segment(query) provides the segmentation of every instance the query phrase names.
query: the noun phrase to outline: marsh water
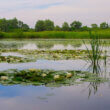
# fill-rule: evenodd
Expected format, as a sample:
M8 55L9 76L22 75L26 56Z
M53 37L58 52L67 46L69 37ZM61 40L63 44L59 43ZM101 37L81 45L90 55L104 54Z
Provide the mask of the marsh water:
M72 84L64 85L44 85L40 86L30 85L20 85L22 84L16 85L0 85L0 106L1 110L110 110L110 83L108 79L106 82L80 82ZM86 50L86 47L86 46L91 49L87 39L86 41L86 45L85 47L84 43L83 45L83 40L65 40L59 39L51 40L26 39L28 40L21 39L19 40L1 39L0 42L0 49L9 49L30 50ZM44 58L41 59L39 59L34 62L20 63L11 63L1 62L0 65L0 71L11 69L15 69L22 70L31 68L42 69L54 70L58 71L63 70L76 70L92 72L88 68L90 64L85 60L83 59L74 59L66 60L68 59L60 60L48 60ZM102 61L101 66L101 76L106 78L109 79L110 77L110 62L109 58L110 54L110 41L106 39L107 43L104 48L107 50L107 64L105 68ZM26 56L17 52L2 52L1 55L4 56L14 56L23 57Z

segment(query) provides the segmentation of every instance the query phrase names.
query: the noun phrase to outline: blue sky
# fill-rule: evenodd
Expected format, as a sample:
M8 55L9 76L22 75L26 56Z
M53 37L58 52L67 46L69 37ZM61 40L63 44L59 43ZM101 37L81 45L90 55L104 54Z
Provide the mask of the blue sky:
M110 20L110 16L109 12L110 8L110 0L0 0L0 17L2 18L6 17L5 18L9 19L15 17L16 17L21 20L28 24L32 27L33 27L36 21L40 19L50 19L54 21L56 25L61 25L64 21L68 21L70 23L75 20L79 20L83 22L84 25L89 25L92 23L98 23L98 24L104 21L108 22L109 24Z

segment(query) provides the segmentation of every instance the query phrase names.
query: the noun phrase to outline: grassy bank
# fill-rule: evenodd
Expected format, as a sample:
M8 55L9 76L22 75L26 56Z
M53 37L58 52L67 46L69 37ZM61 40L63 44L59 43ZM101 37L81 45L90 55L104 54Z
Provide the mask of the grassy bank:
M79 32L70 32L56 31L46 31L44 32L10 32L8 33L0 32L0 38L39 38L43 39L41 38L46 39L53 39L51 38L56 39L88 39L89 37L89 32L85 31ZM98 30L97 33L100 37L100 38L105 39L109 39L110 37L110 29L105 29L107 30ZM95 33L94 31L93 34Z

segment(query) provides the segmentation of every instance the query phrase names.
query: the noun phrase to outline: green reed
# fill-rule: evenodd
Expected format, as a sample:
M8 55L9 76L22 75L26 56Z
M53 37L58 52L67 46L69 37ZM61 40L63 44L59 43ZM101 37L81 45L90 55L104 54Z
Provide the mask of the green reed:
M100 35L95 34L97 33L93 34L90 32L89 31L90 38L89 42L90 46L91 49L89 49L86 45L84 41L84 43L86 47L86 49L88 53L88 60L90 63L91 64L90 67L92 67L93 73L99 73L101 69L100 68L100 60L102 59L102 55L103 57L103 59L106 65L106 60L107 56L106 53L107 53L105 50L105 55L103 56L103 47L105 42L103 43L99 36Z
M88 39L90 38L89 35L88 31L66 31L68 32L60 31L44 31L42 32L0 32L0 38L30 38L28 39L32 38L45 39ZM100 28L100 30L96 30L98 33L101 39L110 39L110 29L101 30Z

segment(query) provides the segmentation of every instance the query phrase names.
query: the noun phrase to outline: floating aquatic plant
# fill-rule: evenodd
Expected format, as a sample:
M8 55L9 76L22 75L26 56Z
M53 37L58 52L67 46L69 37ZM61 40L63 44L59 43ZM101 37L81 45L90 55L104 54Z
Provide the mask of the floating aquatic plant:
M22 50L14 49L11 49L7 50L3 50L0 52L17 52L28 57L31 57L35 59L40 59L55 60L62 60L77 59L84 59L86 54L87 54L87 51L85 50Z
M0 83L3 84L23 84L40 85L57 85L55 84L64 85L69 85L67 84L71 85L76 83L79 83L86 81L87 82L92 82L96 81L96 79L101 81L103 79L99 77L97 77L93 74L87 73L89 72L73 71L61 71L47 70L33 69L35 68L31 69L23 70L18 70L14 69L12 70L0 71ZM77 79L80 79L80 81L78 82L77 81Z
M14 63L20 63L29 62L36 61L36 60L28 58L23 57L11 56L0 56L0 62Z

